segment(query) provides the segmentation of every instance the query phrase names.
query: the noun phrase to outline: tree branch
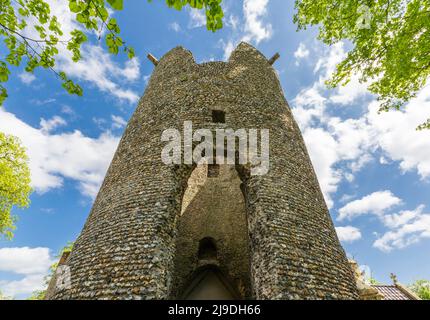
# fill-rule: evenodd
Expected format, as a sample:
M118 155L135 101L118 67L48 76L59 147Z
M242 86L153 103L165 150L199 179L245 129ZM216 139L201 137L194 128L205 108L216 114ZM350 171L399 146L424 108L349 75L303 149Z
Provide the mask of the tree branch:
M13 30L0 23L0 26L9 32L15 34L28 41L36 42L37 43L46 43L50 45L54 44L54 42L48 40L38 39L33 39L25 36L16 31ZM59 40L56 42L63 43L67 43L71 41L71 39L67 40Z

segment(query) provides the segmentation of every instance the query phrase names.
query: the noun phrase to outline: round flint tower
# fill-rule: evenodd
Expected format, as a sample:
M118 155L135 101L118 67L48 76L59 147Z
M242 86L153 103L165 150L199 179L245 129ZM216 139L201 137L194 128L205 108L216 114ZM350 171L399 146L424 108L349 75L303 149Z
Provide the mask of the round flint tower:
M358 297L354 279L345 254L338 239L301 134L282 91L276 72L261 53L247 43L241 43L233 52L228 62L196 63L191 53L180 47L171 50L157 64L144 94L126 129L85 225L70 255L64 263L70 270L70 286L50 288L48 299L189 299L212 298L251 299L354 299ZM181 133L185 121L192 121L194 130L202 128L214 130L218 128L270 129L270 171L264 176L252 176L247 165L221 166L167 165L161 161L161 152L166 143L161 141L162 131L176 127Z

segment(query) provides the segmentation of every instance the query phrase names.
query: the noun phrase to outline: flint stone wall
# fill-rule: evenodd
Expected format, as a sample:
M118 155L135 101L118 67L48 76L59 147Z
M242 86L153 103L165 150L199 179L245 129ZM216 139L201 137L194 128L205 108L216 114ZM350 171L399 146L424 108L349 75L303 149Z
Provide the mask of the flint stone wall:
M188 188L184 196L183 205L183 213L177 220L178 229L176 245L175 265L171 298L187 298L186 292L198 274L210 266L216 266L228 280L234 290L232 295L239 299L249 299L253 297L251 284L249 246L245 200L241 190L242 182L234 165L220 165L218 177L207 177L208 165L201 165L194 170L188 182ZM210 238L216 246L216 257L199 259L200 240Z
M264 56L250 45L242 43L233 52L228 62L214 62L197 64L190 52L180 47L171 50L159 62L153 73L146 90L126 129L89 216L68 260L71 271L71 289L55 291L49 299L165 299L171 297L176 250L177 220L180 215L182 198L193 166L167 166L162 163L160 157L163 144L160 137L163 130L170 128L182 129L183 121L193 121L194 129L226 127L234 129L245 128L270 129L270 172L264 176L250 176L243 167L240 173L246 198L246 214L248 227L251 287L255 299L357 299L356 285L344 251L339 242L299 129L284 96L275 71ZM212 109L226 111L226 124L212 124Z

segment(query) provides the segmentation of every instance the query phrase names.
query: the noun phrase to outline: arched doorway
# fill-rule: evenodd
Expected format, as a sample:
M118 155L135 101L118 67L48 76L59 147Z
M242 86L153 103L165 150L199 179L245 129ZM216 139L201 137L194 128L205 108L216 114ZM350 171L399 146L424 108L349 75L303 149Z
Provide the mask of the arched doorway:
M241 188L242 182L234 165L200 165L195 168L188 181L188 185L184 194L181 213L177 221L177 235L174 273L171 297L185 299L251 299L250 253L245 200Z
M197 271L188 284L179 298L186 300L235 300L242 299L240 295L232 284L232 281L223 274L217 266L212 265L208 265Z

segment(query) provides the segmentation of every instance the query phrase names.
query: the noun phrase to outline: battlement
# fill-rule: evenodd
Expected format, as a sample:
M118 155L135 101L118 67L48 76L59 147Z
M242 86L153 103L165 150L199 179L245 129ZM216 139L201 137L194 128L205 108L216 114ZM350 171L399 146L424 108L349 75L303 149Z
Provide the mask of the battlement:
M279 54L275 54L271 59L267 59L262 53L250 44L246 42L241 42L232 52L228 60L226 61L221 61L205 62L197 65L203 65L215 63L234 63L244 58L249 59L253 59L256 61L267 61L268 64L271 65L279 58ZM177 46L169 51L159 60L149 54L148 57L156 66L163 60L168 59L172 56L176 56L187 57L183 60L196 64L197 64L193 54L191 51L181 46ZM156 63L153 62L155 58Z

